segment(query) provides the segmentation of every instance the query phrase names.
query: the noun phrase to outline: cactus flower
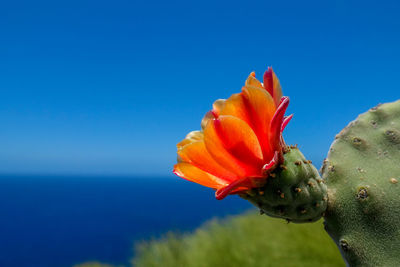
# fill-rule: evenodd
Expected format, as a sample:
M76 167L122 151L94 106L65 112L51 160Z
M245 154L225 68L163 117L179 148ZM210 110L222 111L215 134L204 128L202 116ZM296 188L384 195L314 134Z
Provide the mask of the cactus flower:
M174 167L173 173L188 180L216 190L216 199L222 199L228 195L245 191L264 185L270 173L275 167L283 162L283 153L286 146L282 137L282 132L292 116L285 117L284 115L289 103L289 98L282 96L280 82L271 67L264 73L263 84L255 78L255 72L251 73L246 81L241 93L235 94L225 100L220 99L214 102L212 110L206 113L201 123L202 130L190 132L183 141L177 144L178 162Z

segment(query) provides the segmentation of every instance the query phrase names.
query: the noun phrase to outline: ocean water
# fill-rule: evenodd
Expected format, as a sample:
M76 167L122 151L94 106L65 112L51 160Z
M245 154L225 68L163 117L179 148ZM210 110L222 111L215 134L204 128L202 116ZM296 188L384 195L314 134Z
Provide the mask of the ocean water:
M174 177L109 177L47 176L0 176L0 267L69 267L77 263L95 260L115 264L128 264L134 253L133 246L134 242L158 237L168 231L190 231L212 217L237 214L251 208L250 204L236 196L231 196L222 201L215 200L213 191L193 183Z

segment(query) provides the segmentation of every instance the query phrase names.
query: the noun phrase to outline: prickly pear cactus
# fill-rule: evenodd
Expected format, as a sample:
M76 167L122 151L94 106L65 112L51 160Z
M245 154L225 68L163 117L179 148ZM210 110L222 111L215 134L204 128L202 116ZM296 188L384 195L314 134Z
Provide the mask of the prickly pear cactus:
M269 176L265 186L251 190L241 196L260 208L260 212L268 215L272 217L282 218L296 223L311 222L320 219L326 209L327 203L327 189L315 167L303 155L296 147L288 147L285 152L284 157L284 163L274 170Z
M381 105L361 115L338 134L330 149L328 156L321 171L328 188L328 205L325 216L325 228L336 243L350 266L400 266L400 112L400 101Z

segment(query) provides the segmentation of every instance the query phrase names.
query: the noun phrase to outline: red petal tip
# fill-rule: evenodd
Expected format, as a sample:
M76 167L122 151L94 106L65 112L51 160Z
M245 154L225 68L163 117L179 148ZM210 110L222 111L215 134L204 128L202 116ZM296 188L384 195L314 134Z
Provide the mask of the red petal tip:
M293 117L293 114L290 115L286 117L285 116L281 126L281 132L283 132L287 125Z
M264 172L269 170L275 166L278 160L278 153L279 152L275 151L274 155L270 162L264 165L262 169L263 169Z
M277 114L281 112L283 109L283 113L285 112L288 106L290 101L289 97L285 96L283 96L280 100L280 104L279 104L275 114Z
M272 119L270 124L271 134L270 141L272 145L274 150L279 150L279 144L281 137L281 131L285 112L289 104L289 98L287 97L282 97L279 105Z
M237 180L228 185L224 187L219 189L215 192L215 196L217 200L221 200L224 198L231 192L238 187L244 182L248 179L247 178L243 178L238 180Z
M266 72L264 73L272 74L273 72L273 70L271 66L268 66Z

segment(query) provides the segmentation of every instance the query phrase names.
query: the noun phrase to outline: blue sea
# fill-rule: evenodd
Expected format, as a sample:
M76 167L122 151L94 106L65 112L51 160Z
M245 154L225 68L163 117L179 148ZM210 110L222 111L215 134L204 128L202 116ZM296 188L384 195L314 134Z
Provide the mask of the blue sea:
M94 260L113 264L128 265L134 254L133 246L135 242L159 237L164 233L171 230L180 232L191 231L210 218L240 213L251 208L250 204L236 196L231 196L222 201L215 200L213 191L182 179L173 177L123 177L37 176L0 176L0 267L69 267L75 264Z

